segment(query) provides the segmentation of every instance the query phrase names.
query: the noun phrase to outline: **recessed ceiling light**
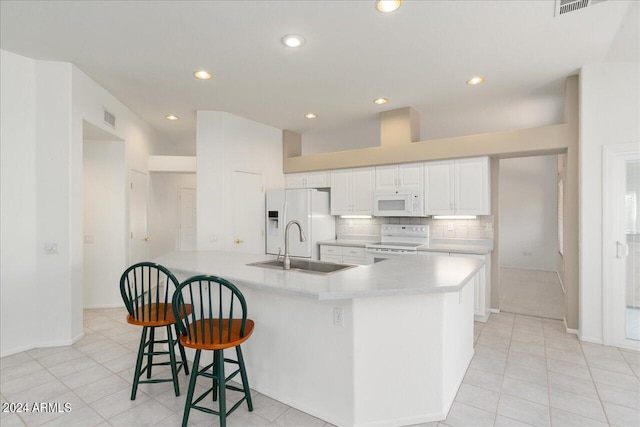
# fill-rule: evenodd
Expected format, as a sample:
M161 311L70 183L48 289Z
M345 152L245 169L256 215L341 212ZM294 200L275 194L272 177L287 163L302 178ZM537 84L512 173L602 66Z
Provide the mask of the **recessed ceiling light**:
M396 10L401 6L402 2L402 0L378 0L376 4L376 7L379 12L386 13L394 12Z
M313 119L317 118L317 115L313 113L308 113L307 115L306 113L304 117L309 119Z
M168 120L173 121L179 120L179 117L175 115L167 115L164 117Z
M384 98L378 98L373 101L376 104L380 105L388 103L388 99Z
M212 76L210 73L204 70L198 70L199 71L195 71L193 74L196 78L204 80L210 79Z
M476 77L474 77L467 81L467 84L470 85L477 85L482 83L486 80L482 77L478 76Z
M305 43L305 39L302 36L294 34L288 34L290 35L285 35L281 40L284 45L288 47L295 48L299 47Z

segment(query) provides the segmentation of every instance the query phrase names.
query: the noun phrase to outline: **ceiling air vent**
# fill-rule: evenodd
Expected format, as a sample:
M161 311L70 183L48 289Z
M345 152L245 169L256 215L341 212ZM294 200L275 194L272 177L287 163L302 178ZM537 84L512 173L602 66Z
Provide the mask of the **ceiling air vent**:
M104 122L108 124L112 127L115 128L116 124L116 119L115 115L114 115L105 109L104 112Z
M555 15L556 17L585 8L592 5L606 1L607 0L556 0L555 7Z

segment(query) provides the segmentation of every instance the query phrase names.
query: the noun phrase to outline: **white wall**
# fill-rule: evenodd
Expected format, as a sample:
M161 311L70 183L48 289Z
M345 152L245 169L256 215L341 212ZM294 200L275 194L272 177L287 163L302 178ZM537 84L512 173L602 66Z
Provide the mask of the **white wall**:
M579 221L580 233L580 332L583 339L602 343L603 333L602 301L603 289L602 284L603 270L602 249L604 244L602 232L602 178L603 146L624 143L640 143L640 63L604 63L589 65L582 68L580 74L580 213Z
M72 133L71 146L70 183L71 187L70 196L66 202L70 204L70 225L72 301L74 335L79 336L82 332L83 287L82 283L83 267L83 199L82 167L83 157L83 123L87 122L111 134L125 142L126 178L125 184L130 181L130 174L132 169L148 174L148 156L154 154L175 155L174 145L156 131L103 88L75 66L71 66L73 93L73 115L70 125ZM103 112L105 108L116 116L116 127L112 128L103 122ZM118 276L126 267L129 259L128 242L125 237L125 256L122 264L118 270ZM125 212L128 219L129 202L127 193ZM128 221L125 235L129 234ZM115 304L120 305L121 300Z
M0 232L1 241L0 254L0 347L2 355L30 347L38 326L37 306L34 302L37 289L37 252L43 250L42 242L38 237L37 223L36 134L35 124L36 112L35 62L30 59L0 50Z
M505 267L555 271L557 262L556 257L558 251L557 234L557 155L500 159L500 245L501 251L500 266Z
M235 170L262 174L265 190L284 187L284 176L282 172L282 131L278 129L227 113L215 111L197 111L197 240L198 250L230 250L233 246L233 212L232 175ZM217 236L217 241L211 241L211 235Z
M83 201L84 205L83 216L84 249L83 254L83 307L107 307L117 305L122 301L118 287L122 266L126 264L126 238L128 217L126 209L126 182L125 147L123 141L85 140L83 148Z
M310 131L302 134L302 155L323 153L356 149L378 146L380 145L380 122L379 115L377 114L372 116L331 129L317 132Z
M153 259L168 252L178 250L179 232L179 210L178 189L183 188L196 188L196 173L163 173L155 172L150 174L149 184L149 204L148 221L150 241L150 258Z
M173 146L116 99L77 68L68 63L34 60L0 50L0 105L2 170L1 271L1 307L0 344L2 356L34 347L69 344L82 336L83 285L83 120L87 121L125 141L127 169L134 168L146 172L148 154L175 154ZM118 117L116 130L102 124L104 107ZM47 255L44 251L45 243L57 244L57 254Z
M0 92L2 107L2 300L1 352L5 354L29 348L34 341L46 345L58 345L70 342L74 337L71 326L71 307L69 274L70 252L68 237L69 227L69 206L59 202L68 197L69 124L71 115L71 64L33 60L2 51L1 63L2 85ZM56 244L56 254L44 254L45 243ZM17 328L16 319L31 318Z

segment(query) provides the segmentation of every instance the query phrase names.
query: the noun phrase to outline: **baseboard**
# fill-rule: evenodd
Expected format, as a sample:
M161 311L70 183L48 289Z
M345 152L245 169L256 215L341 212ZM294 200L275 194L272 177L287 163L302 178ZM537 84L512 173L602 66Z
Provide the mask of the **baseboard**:
M582 336L578 334L578 336L579 340L585 342L594 344L598 344L603 345L603 341L600 339L593 338L584 336Z
M30 350L37 348L57 347L66 346L70 346L77 342L84 337L84 332L75 337L70 340L52 341L40 343L36 343L32 345L24 346L15 348L5 351L0 352L0 357L6 357L15 354Z
M491 312L490 312L483 316L474 315L474 321L477 322L486 323L488 320L490 316Z
M524 267L520 267L508 266L500 265L499 268L517 269L522 270L529 270L547 272L553 273L557 273L557 271L555 270L551 270L542 268Z
M489 308L491 309L489 309L490 313L500 314L498 313L500 313L500 309Z
M566 293L563 282L560 276L558 271L555 271L557 275L559 282L560 283L563 294L566 296Z
M578 335L579 337L579 330L575 329L569 329L566 320L566 318L563 318L563 322L565 329L566 332L570 334Z
M124 306L121 302L117 304L103 304L87 305L83 306L83 309L90 309L109 308L124 308Z

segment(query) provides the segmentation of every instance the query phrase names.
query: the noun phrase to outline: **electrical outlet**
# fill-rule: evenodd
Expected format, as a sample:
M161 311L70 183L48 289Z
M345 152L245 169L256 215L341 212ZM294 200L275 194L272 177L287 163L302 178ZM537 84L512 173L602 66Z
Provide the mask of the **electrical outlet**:
M212 234L210 235L209 236L209 241L212 242L217 242L218 239L217 236L218 235Z
M344 312L343 308L334 307L334 326L343 327L344 325Z
M449 222L447 225L447 230L449 231L453 231L454 229L454 224L453 222Z
M94 236L92 235L84 235L84 243L87 244L92 244L96 241L94 241Z

